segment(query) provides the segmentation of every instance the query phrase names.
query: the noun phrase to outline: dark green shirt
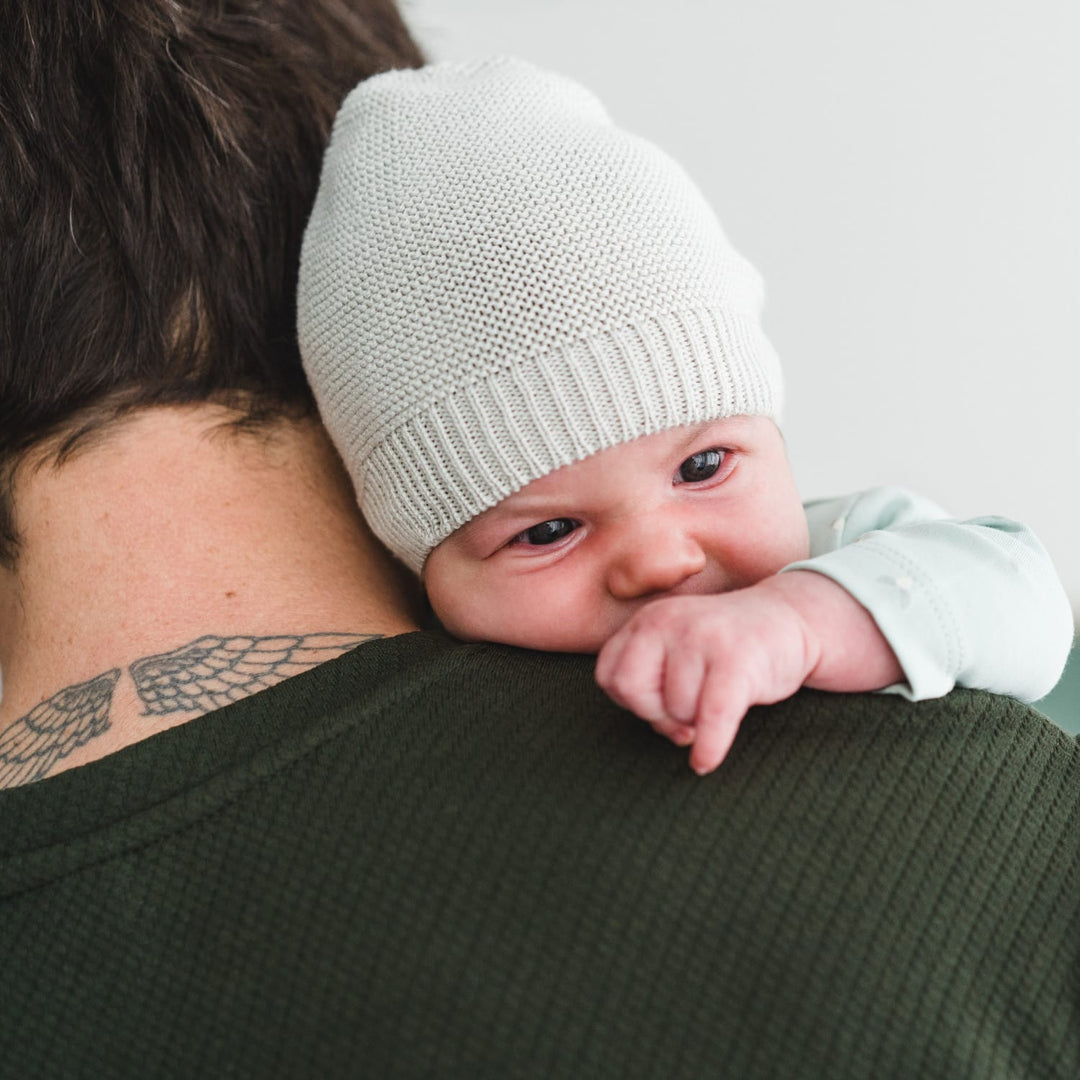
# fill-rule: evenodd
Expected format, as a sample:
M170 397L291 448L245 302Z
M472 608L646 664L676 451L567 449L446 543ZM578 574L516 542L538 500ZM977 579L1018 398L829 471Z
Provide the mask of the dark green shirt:
M592 684L590 660L463 645L427 632L375 642L253 697L41 783L0 793L0 1069L2 1076L523 1077L1078 1078L1080 1074L1080 758L1076 742L1026 706L969 691L915 705L893 697L809 693L749 715L728 761L707 780L693 776L682 753L609 703Z

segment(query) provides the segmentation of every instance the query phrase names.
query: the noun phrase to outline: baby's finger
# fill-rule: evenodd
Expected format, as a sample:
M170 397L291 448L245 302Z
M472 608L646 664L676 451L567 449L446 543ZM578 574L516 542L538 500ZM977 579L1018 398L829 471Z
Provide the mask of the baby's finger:
M702 692L696 719L696 733L690 757L690 767L701 776L715 770L728 754L750 703L741 680L714 676L708 672Z
M659 636L649 633L631 633L611 668L601 670L598 663L597 682L616 702L649 722L662 722L670 720L663 705L663 676L665 649L663 641Z
M683 747L690 745L694 740L695 730L692 725L669 721L651 721L650 725L656 733L662 736L678 746Z
M668 651L665 664L663 692L665 711L671 719L686 725L693 724L698 708L706 671L705 657L698 651L690 649Z
M692 726L686 725L675 725L668 736L671 742L680 747L690 746L695 741L696 735L696 731Z
M715 715L707 721L697 725L689 762L692 769L699 775L705 775L716 769L726 757L733 743L739 728L739 723L746 711L735 708Z
M621 656L633 633L629 626L624 626L605 642L598 653L594 673L596 681L602 688L606 688L606 684L619 662Z

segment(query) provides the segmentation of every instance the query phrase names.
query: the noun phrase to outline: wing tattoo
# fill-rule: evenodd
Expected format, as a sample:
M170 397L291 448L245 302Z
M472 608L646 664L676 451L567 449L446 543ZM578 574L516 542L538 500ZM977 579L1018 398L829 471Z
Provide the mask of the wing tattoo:
M207 635L170 652L149 656L136 661L129 668L147 716L192 711L209 712L260 691L344 653L381 635L365 634L318 633L309 635L264 637L246 636L223 637Z
M6 730L0 738L0 789L37 780L46 775L55 763L109 728L109 715L114 689L120 673L119 669L114 669L88 681L67 687L40 704Z

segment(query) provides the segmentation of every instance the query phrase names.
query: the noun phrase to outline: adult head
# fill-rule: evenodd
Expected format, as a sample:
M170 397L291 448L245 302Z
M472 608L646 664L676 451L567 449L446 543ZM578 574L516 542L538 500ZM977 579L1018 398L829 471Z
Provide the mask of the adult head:
M377 615L398 608L398 584L352 510L347 481L318 424L295 346L294 291L301 233L316 190L326 136L341 100L358 79L423 61L392 0L30 0L2 8L0 31L10 53L0 70L0 533L0 725L9 741L10 770L0 784L25 782L145 736L138 699L119 673L138 659L196 641L208 631L228 637L319 631L389 632ZM167 721L174 723L229 700L219 695ZM88 694L101 697L88 714L63 710ZM338 566L338 583L319 588L320 576L329 565ZM66 718L44 726L37 709L48 706Z
M313 407L294 343L294 293L300 238L316 189L325 139L341 99L357 81L388 68L417 65L422 59L392 0L231 0L27 0L5 8L2 27L6 54L0 75L0 450L0 563L11 565L18 549L19 525L13 490L17 464L33 452L61 460L118 418L147 405L213 401L237 407L239 418L250 421L304 413Z

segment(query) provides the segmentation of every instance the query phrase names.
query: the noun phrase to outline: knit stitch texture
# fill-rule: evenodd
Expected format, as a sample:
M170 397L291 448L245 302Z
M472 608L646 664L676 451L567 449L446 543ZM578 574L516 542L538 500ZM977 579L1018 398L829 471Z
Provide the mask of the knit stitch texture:
M782 391L779 363L759 324L763 288L758 273L731 247L711 209L685 172L653 144L616 128L597 99L583 86L520 61L503 59L392 72L365 81L347 98L336 121L302 253L297 322L305 366L326 424L350 472L362 508L375 533L414 570L455 529L539 476L613 445L668 428L733 415L779 415Z
M880 1080L1076 1080L1080 1070L1080 761L1077 742L1016 701L968 692L916 705L875 695L800 694L784 704L751 711L728 758L712 777L694 777L681 752L606 699L593 682L591 661L415 634L368 643L347 656L82 768L0 795L0 1060L4 1077L460 1078L464 1080Z

